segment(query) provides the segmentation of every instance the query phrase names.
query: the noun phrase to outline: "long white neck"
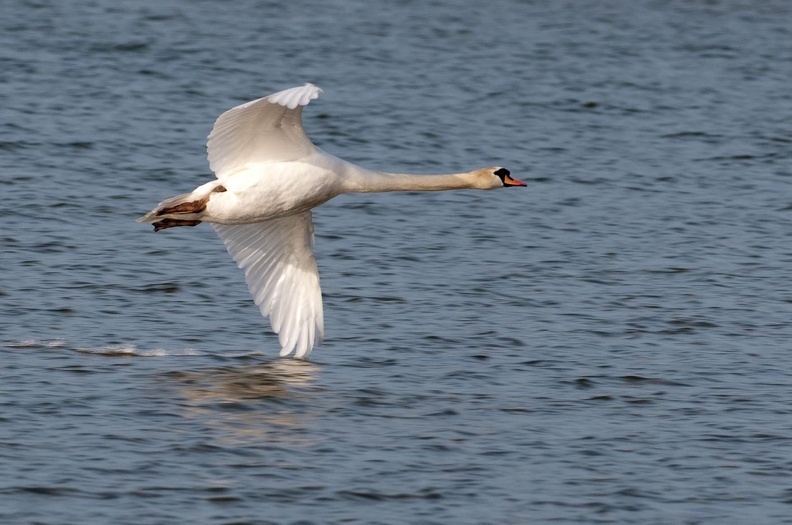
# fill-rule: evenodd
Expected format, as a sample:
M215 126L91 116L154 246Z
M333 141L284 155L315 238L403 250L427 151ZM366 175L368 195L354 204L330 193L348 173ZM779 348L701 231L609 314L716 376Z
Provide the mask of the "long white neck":
M471 172L451 174L425 175L404 174L370 171L355 165L350 164L345 174L345 184L347 192L360 193L402 191L435 191L465 189L483 189L475 172Z

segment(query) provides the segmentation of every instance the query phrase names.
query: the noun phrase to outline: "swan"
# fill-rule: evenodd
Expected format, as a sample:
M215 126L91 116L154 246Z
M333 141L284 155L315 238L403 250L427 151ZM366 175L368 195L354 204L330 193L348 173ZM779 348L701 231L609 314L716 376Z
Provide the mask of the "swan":
M488 190L506 187L519 187L527 185L511 177L509 170L498 166L461 173L434 175L414 175L371 171L324 152L311 142L302 126L302 109L324 91L309 83L239 105L223 113L216 121L207 141L208 162L217 179L200 186L193 191L165 200L137 221L154 225L154 231L209 222L223 241L230 255L243 271L250 291L263 316L268 317L281 345L281 357L294 352L296 358L303 358L322 342L324 331L323 311L318 269L313 253L314 233L311 209L341 194L398 191L430 191L464 189Z

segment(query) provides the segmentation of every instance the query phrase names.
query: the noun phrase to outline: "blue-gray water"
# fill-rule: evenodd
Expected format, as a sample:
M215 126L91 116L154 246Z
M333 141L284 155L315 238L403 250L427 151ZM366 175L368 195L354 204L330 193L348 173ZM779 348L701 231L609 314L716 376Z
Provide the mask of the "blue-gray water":
M745 524L792 523L792 283L792 9L786 0L542 2L200 1L4 1L0 10L0 522L6 524L161 524L378 523L382 524L629 523ZM305 112L306 128L319 146L373 169L432 173L503 164L529 187L502 191L361 195L339 198L316 210L317 252L324 292L328 341L305 362L277 358L278 347L223 246L206 225L157 233L133 221L160 200L211 179L203 145L215 117L235 104L308 81L326 90Z

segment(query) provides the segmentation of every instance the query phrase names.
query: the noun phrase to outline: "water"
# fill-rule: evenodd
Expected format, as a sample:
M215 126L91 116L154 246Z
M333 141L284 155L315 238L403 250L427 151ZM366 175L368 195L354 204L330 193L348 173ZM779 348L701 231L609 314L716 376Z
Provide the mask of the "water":
M437 2L133 2L4 2L0 19L0 188L4 197L0 212L0 522L12 524L355 523L790 523L792 496L792 377L790 373L792 225L792 12L787 2L489 2L463 6ZM530 187L526 190L348 196L316 210L317 252L325 298L327 342L303 362L277 358L277 343L249 297L242 276L208 226L154 233L133 220L165 197L191 189L210 177L202 146L214 119L232 105L310 80L327 92L306 111L306 128L320 147L373 169L432 173L503 164Z

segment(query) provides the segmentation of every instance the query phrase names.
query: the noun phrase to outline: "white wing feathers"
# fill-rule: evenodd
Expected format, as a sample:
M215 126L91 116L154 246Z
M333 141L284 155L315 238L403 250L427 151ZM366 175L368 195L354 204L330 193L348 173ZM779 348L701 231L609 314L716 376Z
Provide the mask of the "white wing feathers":
M295 109L299 106L305 106L312 100L318 98L324 91L312 84L306 83L305 85L284 90L265 97L270 103L287 107L289 109ZM252 104L256 101L254 101L247 104Z
M211 224L226 245L228 251L243 271L250 291L264 316L269 316L273 330L277 333L282 347L280 355L285 356L295 350L295 357L304 357L312 350L313 346L321 344L323 337L323 312L318 270L313 253L313 228L311 211L259 223L235 225Z
M295 357L304 357L323 340L323 313L318 271L313 252L313 228L311 213L307 211L299 214L258 223L235 225L212 224L233 258L244 272L249 289L262 314L269 317L274 331L279 335L282 357L295 351ZM321 89L309 83L246 103L226 111L217 120L208 138L207 147L210 166L220 180L250 164L294 161L313 153L316 149L303 130L301 119L303 107L322 93Z
M285 90L235 107L222 114L216 121L208 138L207 147L210 167L220 179L251 163L270 163L296 160L312 152L316 148L304 132L301 120L302 108L322 93L321 89L311 84Z

